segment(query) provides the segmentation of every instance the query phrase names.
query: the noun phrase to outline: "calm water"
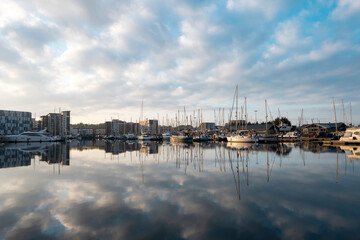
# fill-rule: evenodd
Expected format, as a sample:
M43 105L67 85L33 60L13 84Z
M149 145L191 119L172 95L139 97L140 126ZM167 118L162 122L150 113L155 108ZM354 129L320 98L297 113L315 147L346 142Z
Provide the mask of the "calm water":
M300 145L289 144L280 146L274 145L209 144L175 145L151 143L145 144L134 142L72 142L68 144L17 144L0 147L0 239L360 239L360 159L356 149L338 149L306 144Z

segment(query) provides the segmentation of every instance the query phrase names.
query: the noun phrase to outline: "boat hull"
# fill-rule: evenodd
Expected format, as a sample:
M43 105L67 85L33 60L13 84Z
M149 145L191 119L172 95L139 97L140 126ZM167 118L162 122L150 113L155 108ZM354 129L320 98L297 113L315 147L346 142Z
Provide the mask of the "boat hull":
M229 136L231 137L227 137L227 141L230 142L246 143L254 143L255 141L256 140L250 137L244 136Z
M15 143L18 142L51 142L56 141L54 138L46 136L34 136L28 137L30 136L13 135L9 135L7 136L3 136L2 139L3 142Z
M171 142L181 142L185 143L183 142L189 143L193 142L193 138L189 136L171 136L170 141Z

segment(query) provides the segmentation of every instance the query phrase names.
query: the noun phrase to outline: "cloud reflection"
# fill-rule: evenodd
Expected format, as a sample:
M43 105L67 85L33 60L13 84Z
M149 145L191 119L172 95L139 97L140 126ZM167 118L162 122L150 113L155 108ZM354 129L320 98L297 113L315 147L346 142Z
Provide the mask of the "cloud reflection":
M332 239L341 238L346 239L359 237L359 194L356 190L359 183L358 175L349 171L346 175L342 175L344 154L340 154L340 181L336 184L335 179L336 154L329 152L321 153L328 157L318 159L318 155L300 148L293 148L281 157L278 148L256 146L249 150L238 150L219 145L194 145L186 147L161 145L156 154L150 154L135 152L132 161L129 155L120 157L119 162L106 158L100 153L105 151L95 148L80 152L78 148L71 150L71 165L63 170L61 175L49 175L49 165L39 165L35 171L29 167L9 169L0 177L2 181L0 199L3 204L0 210L0 237L7 239L48 239L231 239L298 239L315 238ZM22 181L14 182L12 188L6 187L4 179L12 176L10 169L21 177ZM215 160L215 149L218 157L222 152L223 159ZM202 171L198 170L198 160L203 166ZM237 186L240 190L240 201L237 195ZM306 166L302 163L305 156ZM197 157L187 158L192 154ZM300 151L306 151L303 156Z

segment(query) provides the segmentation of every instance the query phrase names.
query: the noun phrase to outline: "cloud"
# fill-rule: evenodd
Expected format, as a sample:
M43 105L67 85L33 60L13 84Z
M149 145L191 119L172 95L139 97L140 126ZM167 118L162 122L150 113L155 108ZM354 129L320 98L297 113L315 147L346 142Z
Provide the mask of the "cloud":
M300 95L306 95L309 89L301 85L313 77L320 79L315 88L322 87L327 76L330 89L324 93L312 91L311 96L317 99L327 98L330 91L349 103L359 101L357 95L350 96L344 92L338 93L339 81L357 81L351 73L357 72L359 59L358 42L358 32L355 27L357 2L341 1L336 4L322 1L309 3L305 1L291 2L279 0L274 2L231 0L222 2L210 1L169 1L165 3L157 0L145 1L87 1L81 0L60 2L54 1L33 0L19 2L9 1L0 4L0 60L1 108L37 112L37 116L53 111L54 106L71 110L74 123L82 121L100 122L118 115L127 120L138 115L141 98L144 97L148 117L154 117L158 114L174 113L185 105L188 109L230 107L235 84L241 85L240 93L251 101L249 112L263 105L263 98L272 98L273 104L283 104L284 98L277 93L279 84L284 87L288 103L298 103L291 108L300 108L302 104L308 104L308 98L294 99L291 94L295 85ZM213 110L204 113L204 119L213 120ZM344 79L339 75L344 69L348 70ZM172 100L164 100L170 96Z
M280 11L281 7L281 1L276 1L271 3L258 0L253 1L239 0L228 0L226 6L229 10L236 10L241 12L245 12L245 13L249 11L252 12L258 12L264 15L265 17L266 18L271 19Z
M358 13L360 9L360 2L355 0L356 1L346 0L339 0L337 4L337 6L331 14L334 19L337 20L344 20L355 15L355 16L359 14Z

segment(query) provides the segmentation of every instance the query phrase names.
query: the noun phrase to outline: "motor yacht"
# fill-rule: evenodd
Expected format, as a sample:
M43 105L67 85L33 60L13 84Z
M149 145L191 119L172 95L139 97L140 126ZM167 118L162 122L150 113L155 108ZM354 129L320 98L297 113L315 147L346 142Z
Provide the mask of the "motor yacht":
M2 137L2 141L5 142L47 142L51 142L56 141L56 139L47 135L46 134L46 129L36 132L30 131L24 132L20 134L16 135L6 135Z
M350 128L346 129L344 136L339 139L339 142L355 144L360 144L360 128L356 127L358 128Z

